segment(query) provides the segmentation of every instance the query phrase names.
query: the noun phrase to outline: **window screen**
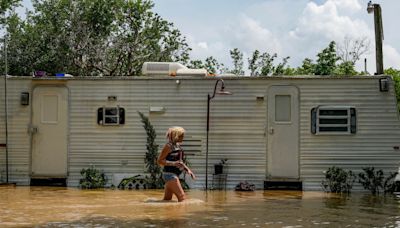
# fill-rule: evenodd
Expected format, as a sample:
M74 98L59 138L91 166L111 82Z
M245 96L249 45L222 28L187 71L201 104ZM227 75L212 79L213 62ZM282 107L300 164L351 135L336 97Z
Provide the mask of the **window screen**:
M311 132L314 134L352 134L356 133L356 112L355 108L351 107L329 106L319 106L311 110Z

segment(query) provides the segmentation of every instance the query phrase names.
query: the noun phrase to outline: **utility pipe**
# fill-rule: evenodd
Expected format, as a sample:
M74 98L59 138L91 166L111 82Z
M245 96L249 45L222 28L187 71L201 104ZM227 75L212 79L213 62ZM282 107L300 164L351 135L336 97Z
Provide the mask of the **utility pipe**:
M367 12L370 14L374 13L374 17L375 37L375 41L376 61L376 75L380 75L384 74L383 59L382 42L384 38L383 31L382 15L382 11L380 6L381 5L372 3L372 1L369 1L367 7Z
M5 111L5 136L6 140L5 144L6 156L6 183L9 183L9 164L8 137L8 106L7 87L7 79L8 71L7 52L7 33L4 37L4 47L5 67L4 83Z

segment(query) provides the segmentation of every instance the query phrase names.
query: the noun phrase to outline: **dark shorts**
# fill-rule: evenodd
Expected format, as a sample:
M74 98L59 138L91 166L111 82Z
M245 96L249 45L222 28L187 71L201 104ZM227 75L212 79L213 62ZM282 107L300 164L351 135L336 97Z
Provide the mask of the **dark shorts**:
M162 176L165 182L167 182L174 179L178 179L178 178L177 174L168 172L163 172L163 175Z

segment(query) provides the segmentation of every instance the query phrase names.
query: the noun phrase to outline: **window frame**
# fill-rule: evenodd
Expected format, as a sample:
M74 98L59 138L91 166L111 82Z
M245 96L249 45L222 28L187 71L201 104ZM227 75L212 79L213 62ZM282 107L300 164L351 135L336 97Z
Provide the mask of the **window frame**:
M111 107L107 106L104 106L97 109L97 123L102 126L116 126L125 124L125 109L119 106L115 106ZM106 110L108 109L116 109L117 113L114 115L106 115ZM110 118L117 118L117 120L116 122L108 123L106 121L107 117Z
M351 135L357 133L357 115L356 108L352 106L318 106L311 109L311 132L316 135ZM323 110L330 111L340 111L344 110L348 113L345 115L321 115L321 111L325 111ZM339 123L327 123L321 124L321 119L330 120L346 120L347 124ZM334 130L331 131L327 130L320 131L322 127L329 128L337 128L346 127L346 131Z

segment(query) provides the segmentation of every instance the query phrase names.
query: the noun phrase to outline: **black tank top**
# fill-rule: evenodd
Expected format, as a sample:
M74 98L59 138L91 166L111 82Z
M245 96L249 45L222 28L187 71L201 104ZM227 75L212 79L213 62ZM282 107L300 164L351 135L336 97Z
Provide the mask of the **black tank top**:
M171 150L169 154L167 155L166 160L169 161L173 162L181 160L183 160L184 152L182 148L178 145L176 144L168 143L168 146L169 144ZM178 175L179 175L183 172L177 167L173 166L164 166L163 171L166 172L174 173Z

